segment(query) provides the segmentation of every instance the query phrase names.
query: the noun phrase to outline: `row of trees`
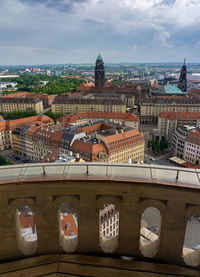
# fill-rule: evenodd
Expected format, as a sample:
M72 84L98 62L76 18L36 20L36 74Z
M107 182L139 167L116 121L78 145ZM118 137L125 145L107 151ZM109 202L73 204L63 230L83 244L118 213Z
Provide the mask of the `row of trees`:
M166 139L164 138L166 137L161 137L160 141L159 138L160 137L156 137L155 141L154 139L150 141L149 139L148 142L148 149L150 149L151 148L153 152L158 152L158 153L168 148L168 143Z
M3 115L4 119L9 120L17 119L22 118L29 117L37 115L37 112L35 110L25 111L15 110L17 111L8 112L4 114L2 113L0 113L1 114Z
M66 78L58 76L59 77L53 76L48 76L40 74L36 74L38 75L21 75L20 77L11 79L10 80L11 81L13 81L17 82L18 91L27 91L31 93L40 93L45 94L52 95L69 92L75 92L77 88L84 80L79 79L75 78ZM47 81L49 82L45 85L40 84L40 81ZM5 91L3 93L4 95L13 92ZM9 80L8 78L7 80L8 82Z
M10 159L7 159L7 160L2 156L0 156L0 166L7 165L11 165L12 163L11 164Z
M60 113L54 113L50 110L51 111L48 111L44 114L46 115L53 119L55 121L64 114Z

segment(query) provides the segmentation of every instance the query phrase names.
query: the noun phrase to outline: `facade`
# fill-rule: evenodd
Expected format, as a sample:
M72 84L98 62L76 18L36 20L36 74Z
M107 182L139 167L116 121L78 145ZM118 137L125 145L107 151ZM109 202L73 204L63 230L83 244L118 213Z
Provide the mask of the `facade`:
M200 99L193 98L184 96L156 96L158 97L152 96L154 97L147 97L142 100L141 107L141 113L140 122L143 124L150 124L155 123L159 114L165 111L176 112L200 112Z
M0 112L4 113L16 111L17 110L22 111L26 111L35 110L37 114L41 114L43 111L43 103L42 101L38 99L28 98L22 98L16 97L17 98L6 97L8 98L3 97L5 98L0 98Z
M182 67L180 74L179 82L178 85L179 89L183 91L183 92L187 92L187 70L185 60L184 61L184 65Z
M123 129L119 130L115 130L115 134L110 134L110 131L106 132L97 133L96 138L104 142L108 150L107 149L109 156L109 161L113 163L128 163L128 161L130 161L134 163L141 162L144 160L144 147L145 143L143 134L142 134L135 129L131 129L127 130L126 129Z
M114 125L108 124L104 122L100 122L93 124L89 124L85 126L79 128L79 130L86 133L86 137L75 141L72 145L71 149L73 153L78 153L85 161L96 162L126 163L130 160L135 163L143 161L144 157L144 136L139 132L135 129L133 129L126 127L118 127Z
M200 112L174 112L167 111L160 113L158 119L158 132L160 136L163 136L167 138L169 142L170 140L171 142L172 135L179 126L181 126L185 125L199 127L200 125Z
M0 124L0 149L1 151L4 150L11 148L12 142L12 132L7 121L1 121Z
M188 135L185 143L184 158L184 160L190 163L194 164L198 166L200 165L200 129L195 129L197 130L191 130Z
M47 116L31 116L33 117L21 118L23 119L10 120L6 120L0 121L0 150L3 150L8 149L13 147L13 137L12 130L16 129L18 126L30 124L32 125L37 124L35 125L39 126L42 124L46 124L44 125L49 126L53 124L53 120ZM18 137L15 133L14 138L14 139L18 140Z
M174 156L175 156L182 159L184 158L184 152L186 139L188 135L189 131L190 130L196 127L186 126L179 126L177 130L173 133L172 138L171 148Z
M93 112L121 112L125 113L126 111L126 107L124 103L120 100L116 99L86 99L80 98L82 99L62 98L59 98L55 99L52 105L52 112L55 113L61 113L63 114L68 113Z
M119 233L119 213L116 209L115 205L111 204L109 205L105 205L104 209L100 210L100 218L99 216L100 222L100 236L105 237L114 237L118 235Z
M57 120L57 124L63 123L67 123L71 125L76 125L99 122L103 120L120 125L125 126L132 128L138 129L139 125L139 121L136 115L132 113L113 113L93 112L86 112L84 113L79 113L67 115L68 114L64 115Z
M99 55L98 57L97 57L95 69L95 87L97 88L104 87L105 81L105 72L103 60L100 54Z

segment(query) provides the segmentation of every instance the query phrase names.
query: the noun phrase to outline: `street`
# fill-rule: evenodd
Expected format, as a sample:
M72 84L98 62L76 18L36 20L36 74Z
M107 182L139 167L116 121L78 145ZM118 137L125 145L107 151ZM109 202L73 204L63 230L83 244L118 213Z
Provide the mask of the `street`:
M25 163L23 162L19 159L20 160L16 159L15 159L13 151L13 149L10 149L6 150L0 151L0 155L6 158L6 159L10 159L11 163L14 164L21 164Z

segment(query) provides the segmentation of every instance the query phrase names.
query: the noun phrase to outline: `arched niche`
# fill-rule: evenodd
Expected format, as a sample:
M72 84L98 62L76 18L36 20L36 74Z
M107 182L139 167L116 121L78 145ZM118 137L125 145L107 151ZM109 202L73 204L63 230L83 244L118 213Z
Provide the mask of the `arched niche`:
M157 208L153 207L147 207L143 212L141 217L140 238L140 250L145 257L153 257L158 253L159 247L160 236L161 224L161 217L160 212Z
M70 253L75 251L78 245L78 217L77 212L71 203L65 202L60 205L60 208L58 212L59 235L59 239L60 245L63 249L66 252Z
M102 250L106 253L113 253L116 249L118 246L119 226L119 212L117 209L115 204L111 203L105 203L101 209L99 211L99 244Z
M200 266L200 208L196 209L196 207L190 207L193 209L190 209L186 210L186 215L191 215L188 219L188 216L187 219L187 223L185 233L184 244L183 246L182 257L185 263L190 266L194 266L195 267ZM194 212L194 211L198 213L192 215L191 214L191 212Z
M16 210L16 224L17 240L19 249L26 255L31 255L35 253L37 249L38 243L37 233L36 224L35 214L28 205L20 205Z

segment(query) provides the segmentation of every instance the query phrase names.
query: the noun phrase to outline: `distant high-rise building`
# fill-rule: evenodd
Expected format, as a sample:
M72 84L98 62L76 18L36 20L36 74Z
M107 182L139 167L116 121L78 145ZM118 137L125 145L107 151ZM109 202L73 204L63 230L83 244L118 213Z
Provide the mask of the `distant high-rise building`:
M104 63L102 58L100 54L99 54L96 61L95 72L95 86L96 88L103 87L105 83L105 74Z
M188 91L187 90L187 74L186 63L186 59L184 59L184 65L182 67L180 74L179 82L178 85L179 89L180 89L184 92Z

